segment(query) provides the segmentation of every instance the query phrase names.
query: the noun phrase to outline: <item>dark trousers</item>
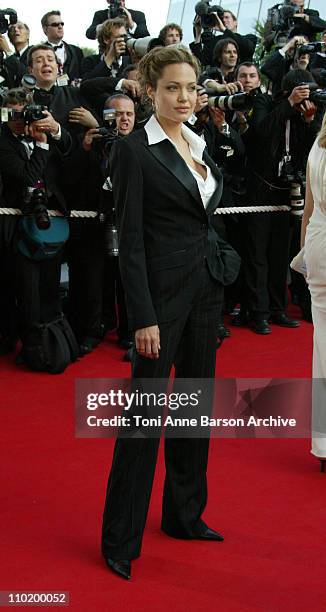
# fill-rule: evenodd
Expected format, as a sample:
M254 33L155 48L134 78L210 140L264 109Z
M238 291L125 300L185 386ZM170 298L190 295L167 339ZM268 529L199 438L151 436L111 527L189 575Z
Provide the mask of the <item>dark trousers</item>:
M259 213L246 215L246 238L244 268L246 287L246 304L254 319L266 319L271 314L279 314L284 312L286 308L286 288L289 254L290 228L290 213L285 212Z
M117 334L120 339L125 339L129 336L127 315L124 289L122 284L118 257L106 257L104 262L103 295L103 321L105 326L110 327L110 326L115 327L117 321Z
M19 325L22 337L32 325L51 321L60 315L61 311L60 289L61 264L63 252L62 250L54 257L40 262L34 261L18 253L16 256L17 295L18 301Z
M16 229L17 221L17 217L11 216L0 216L0 336L8 339L14 341L17 337L18 332L17 327L16 288L15 283L15 258L13 244L13 240Z
M70 224L71 232L67 250L67 258L69 269L69 320L78 339L82 341L85 337L102 338L102 305L104 260L103 237L102 229L97 219L73 219Z
M132 559L139 556L153 482L159 444L159 439L142 438L128 439L118 438L115 447L112 466L108 484L103 518L102 541L103 555L116 559ZM196 296L186 312L175 321L159 324L161 347L159 360L149 360L137 354L133 366L133 378L168 378L174 363L176 378L214 378L216 357L216 329L221 309L222 287L210 277L205 266L199 273L202 277ZM162 529L175 537L194 537L203 527L201 516L206 505L207 495L206 475L209 439L181 439L165 438L165 456L166 474L164 488L162 515Z

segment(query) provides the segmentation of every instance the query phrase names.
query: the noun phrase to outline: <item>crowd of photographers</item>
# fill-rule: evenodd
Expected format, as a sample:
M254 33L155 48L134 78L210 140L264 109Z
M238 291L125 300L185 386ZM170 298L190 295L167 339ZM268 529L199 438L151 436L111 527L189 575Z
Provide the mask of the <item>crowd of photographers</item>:
M110 330L117 329L119 344L128 351L132 345L118 263L118 243L114 215L114 199L110 178L110 152L116 140L143 126L153 111L149 101L141 98L136 66L142 56L154 47L181 43L183 34L179 24L167 24L156 39L149 34L144 13L126 8L124 0L108 0L108 7L95 13L85 36L98 41L98 54L83 56L83 50L64 41L64 24L60 11L49 11L41 19L45 42L31 47L29 26L19 21L14 10L0 11L0 63L1 127L0 142L1 210L14 209L23 215L0 214L0 354L11 353L21 341L17 362L33 366L33 354L44 350L44 330L52 324L53 338L58 339L58 321L67 339L67 326L77 340L79 356L91 352ZM204 1L195 6L194 40L189 46L203 67L198 85L197 106L189 124L206 142L210 155L224 173L224 188L220 208L269 205L284 207L277 212L214 215L216 230L230 242L242 257L242 269L237 281L225 291L225 311L230 313L240 304L232 319L234 326L248 325L256 334L271 334L273 324L295 329L300 324L287 314L289 286L292 301L300 306L304 318L311 321L310 298L305 282L295 273L289 274L289 256L299 250L300 221L303 208L306 160L322 122L326 99L326 23L315 10L305 8L303 0L285 0L269 10L258 60L256 35L237 32L237 20L232 12ZM69 271L69 290L62 301L61 271L63 262L67 262ZM222 318L216 333L218 343L231 333ZM85 211L85 216L71 217L70 211ZM60 211L61 216L49 217L48 210ZM67 320L62 324L63 305Z

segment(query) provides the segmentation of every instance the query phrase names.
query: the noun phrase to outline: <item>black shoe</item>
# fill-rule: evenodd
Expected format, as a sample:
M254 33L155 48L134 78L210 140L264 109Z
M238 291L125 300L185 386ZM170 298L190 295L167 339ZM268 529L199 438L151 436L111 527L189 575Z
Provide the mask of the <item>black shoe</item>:
M270 317L270 321L274 324L284 327L291 328L296 328L300 326L300 324L298 321L294 320L289 317L284 313L279 313L281 314L273 315Z
M258 334L265 335L266 335L270 334L272 330L268 324L268 322L265 318L260 320L254 320L251 325L251 330Z
M228 337L230 337L231 334L229 329L222 323L221 322L218 326L217 331L217 337L222 340Z
M79 346L80 354L80 356L83 356L91 352L95 348L96 348L101 341L101 339L100 338L90 337L85 337L81 342Z
M326 459L320 459L320 471L323 473L325 473Z
M231 321L231 325L237 327L242 327L248 325L249 321L249 317L244 313L242 313L240 312L233 317Z
M194 539L204 540L223 541L224 541L224 537L221 534L207 526L205 530L201 533L200 534L195 536Z
M176 533L170 531L162 527L163 532L172 537L178 539L183 539L190 540L194 539L198 540L217 541L224 541L224 537L218 532L213 530L204 524L198 531L195 535L189 536L191 535L180 535Z
M131 578L131 561L129 560L116 560L109 558L105 557L105 560L108 567L115 573L124 578L128 580Z

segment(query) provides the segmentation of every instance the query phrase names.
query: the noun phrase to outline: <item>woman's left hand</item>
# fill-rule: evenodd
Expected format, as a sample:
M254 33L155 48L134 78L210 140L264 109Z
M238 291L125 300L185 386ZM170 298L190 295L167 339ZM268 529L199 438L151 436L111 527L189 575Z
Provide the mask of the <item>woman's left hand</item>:
M160 343L160 334L158 325L154 325L136 330L135 335L135 339L136 349L138 353L144 357L151 359L159 359Z

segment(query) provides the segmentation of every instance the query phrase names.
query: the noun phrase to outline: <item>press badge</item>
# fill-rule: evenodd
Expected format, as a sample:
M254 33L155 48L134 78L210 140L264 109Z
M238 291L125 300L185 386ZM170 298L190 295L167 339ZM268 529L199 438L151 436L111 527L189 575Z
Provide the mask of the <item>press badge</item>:
M69 83L69 76L65 73L63 74L58 76L57 79L57 85L60 86L67 86Z

